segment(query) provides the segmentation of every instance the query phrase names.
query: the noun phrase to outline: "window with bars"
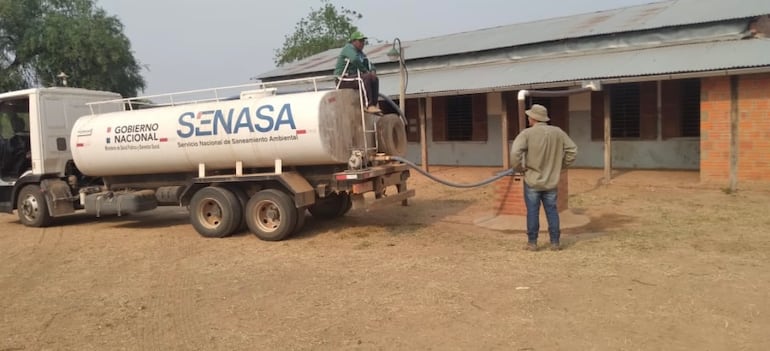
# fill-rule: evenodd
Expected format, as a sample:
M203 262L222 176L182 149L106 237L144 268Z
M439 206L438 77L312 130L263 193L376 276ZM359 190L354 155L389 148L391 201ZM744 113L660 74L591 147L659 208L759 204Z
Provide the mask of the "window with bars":
M681 136L686 137L700 137L700 94L701 90L700 79L688 79L682 81L681 85L682 89L681 94Z
M529 100L527 106L530 107L535 104L539 104L545 107L550 111L551 109L551 98L545 97L529 97L528 95L527 99Z
M473 139L473 100L471 95L462 95L458 96L450 96L447 100L446 125L446 133L447 141L469 141Z
M613 85L610 89L611 135L614 138L640 138L640 126L641 122L640 115L640 87L638 83L629 83L623 84Z

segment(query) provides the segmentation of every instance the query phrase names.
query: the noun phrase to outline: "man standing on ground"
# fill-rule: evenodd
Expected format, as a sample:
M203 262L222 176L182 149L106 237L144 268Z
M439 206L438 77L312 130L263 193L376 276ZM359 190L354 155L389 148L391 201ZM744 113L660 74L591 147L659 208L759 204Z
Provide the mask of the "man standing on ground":
M524 195L527 212L527 234L528 240L525 250L536 251L539 231L539 221L540 203L542 202L546 215L551 246L551 250L560 250L560 225L557 204L558 186L561 170L574 162L577 152L577 146L564 131L557 127L546 124L550 120L546 107L535 103L525 112L528 117L530 127L521 132L513 142L510 159L513 169L524 173Z
M382 113L377 104L379 96L379 81L374 67L363 52L363 48L367 39L361 32L357 31L351 35L349 43L344 46L340 53L335 67L334 74L337 77L350 78L357 78L359 73L362 80L368 102L365 112L374 113ZM354 80L344 80L338 85L342 88L347 88L358 89L358 82Z

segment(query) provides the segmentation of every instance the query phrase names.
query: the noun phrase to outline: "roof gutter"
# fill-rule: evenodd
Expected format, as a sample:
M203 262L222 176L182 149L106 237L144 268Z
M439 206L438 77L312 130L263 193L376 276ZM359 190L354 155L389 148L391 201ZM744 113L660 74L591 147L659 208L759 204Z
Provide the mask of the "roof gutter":
M688 72L642 76L605 78L595 78L589 80L603 84L613 84L683 79L717 77L752 74L770 73L770 66L730 69L694 72ZM440 96L446 96L470 94L523 90L533 90L553 88L576 87L583 87L587 79L579 80L541 83L533 83L521 85L492 87L480 89L456 90L432 92L426 92L406 94L406 98L418 98Z

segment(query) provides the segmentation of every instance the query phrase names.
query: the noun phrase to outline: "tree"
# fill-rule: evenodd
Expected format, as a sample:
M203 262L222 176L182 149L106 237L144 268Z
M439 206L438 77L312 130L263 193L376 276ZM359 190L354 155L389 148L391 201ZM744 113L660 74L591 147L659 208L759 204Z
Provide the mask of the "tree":
M296 24L294 33L286 36L282 48L275 50L274 63L281 65L305 58L330 49L342 47L347 41L350 35L359 29L351 22L361 19L364 15L341 6L339 10L327 0L321 0L322 5L320 9L311 9L310 13Z
M145 87L145 82L140 73L141 69L140 63L134 58L128 38L123 34L123 25L116 17L107 15L105 11L95 5L95 0L0 0L0 90L11 90L28 87L57 85L57 75L61 72L68 74L68 86L117 92L125 96L133 96Z

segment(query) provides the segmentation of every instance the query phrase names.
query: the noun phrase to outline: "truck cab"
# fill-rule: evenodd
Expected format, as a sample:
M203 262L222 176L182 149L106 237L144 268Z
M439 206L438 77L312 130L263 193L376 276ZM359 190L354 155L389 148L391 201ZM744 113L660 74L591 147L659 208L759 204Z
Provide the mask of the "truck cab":
M91 108L86 104L90 102L121 99L120 95L115 93L63 87L35 88L0 94L0 211L11 213L17 206L17 199L21 189L28 184L40 184L41 179L66 179L71 176L77 176L77 170L72 161L70 146L70 134L72 126L79 117L92 113ZM120 111L124 108L122 103L117 102L113 104L101 104L96 107L102 112Z

